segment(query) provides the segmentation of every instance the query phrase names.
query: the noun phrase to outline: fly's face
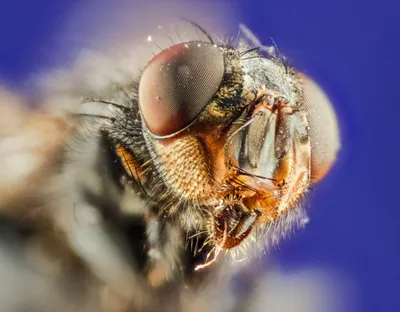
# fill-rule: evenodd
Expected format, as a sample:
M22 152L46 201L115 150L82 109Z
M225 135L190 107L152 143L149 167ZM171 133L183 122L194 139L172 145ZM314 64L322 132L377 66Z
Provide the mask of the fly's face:
M241 49L226 45L217 45L212 42L191 41L177 44L158 53L143 70L138 89L138 100L143 138L152 163L151 175L157 177L157 183L148 188L146 174L136 171L135 175L150 195L165 203L162 208L166 214L174 217L186 226L206 235L213 246L224 249L231 249L240 245L251 236L253 240L262 239L258 234L275 235L266 233L275 225L279 224L277 231L284 231L295 222L287 217L295 209L311 184L322 178L332 164L336 155L338 142L337 132L328 130L337 127L335 116L328 101L316 84L288 65L274 53L261 55L258 49ZM330 141L336 148L326 149L325 140ZM324 119L327 123L321 124Z

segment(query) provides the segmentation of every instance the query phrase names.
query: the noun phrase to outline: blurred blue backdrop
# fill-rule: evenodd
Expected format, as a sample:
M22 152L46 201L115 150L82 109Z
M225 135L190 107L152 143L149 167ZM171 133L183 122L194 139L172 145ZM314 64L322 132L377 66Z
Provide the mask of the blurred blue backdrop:
M354 283L357 290L357 311L400 311L400 301L397 297L400 290L400 207L397 195L400 177L398 147L400 140L398 134L400 107L399 95L395 92L400 91L400 5L395 1L354 1L284 0L274 1L236 1L232 6L239 14L242 21L264 42L273 37L281 51L293 63L307 72L319 82L333 101L338 112L343 140L343 148L338 162L328 178L316 187L317 191L311 196L309 211L311 221L307 228L283 243L274 253L285 270L294 270L298 267L317 266L331 268L348 277ZM54 32L74 5L74 1L8 0L0 3L0 81L17 90L23 86L24 79L46 63Z

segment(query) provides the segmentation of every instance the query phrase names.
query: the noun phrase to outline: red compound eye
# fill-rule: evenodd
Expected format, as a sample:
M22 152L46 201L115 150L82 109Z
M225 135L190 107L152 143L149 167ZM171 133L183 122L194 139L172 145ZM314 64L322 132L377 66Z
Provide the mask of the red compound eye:
M303 86L305 97L305 102L304 104L310 129L311 155L311 168L312 182L315 183L322 179L327 174L334 163L341 145L340 138L339 127L337 117L333 107L329 99L319 85L309 78L303 75L301 79Z
M220 48L210 43L195 41L175 45L162 51L152 59L145 69L141 78L139 88L139 105L142 116L148 128L155 136L168 136L182 129L193 121L208 104L219 88L224 76L224 56Z

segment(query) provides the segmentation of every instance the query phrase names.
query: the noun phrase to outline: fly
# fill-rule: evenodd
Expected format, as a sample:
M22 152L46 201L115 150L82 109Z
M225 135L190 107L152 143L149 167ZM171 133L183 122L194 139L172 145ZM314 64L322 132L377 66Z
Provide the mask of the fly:
M57 237L88 269L102 283L123 298L134 299L133 307L162 306L166 299L171 300L172 289L164 299L162 294L167 288L175 289L178 297L183 285L198 284L218 266L222 251L226 251L236 260L240 254L247 258L264 251L295 228L303 225L306 215L301 203L313 184L322 179L333 165L340 144L336 116L328 99L315 82L287 63L276 48L262 46L246 27L241 26L242 35L234 40L216 40L196 23L190 23L203 37L174 43L169 47L161 50L144 66L139 79L111 80L106 92L88 95L75 90L69 94L71 103L81 97L82 107L69 120L66 142L60 150L58 161L59 169L46 189L50 204L43 208L46 222L50 221L57 230Z

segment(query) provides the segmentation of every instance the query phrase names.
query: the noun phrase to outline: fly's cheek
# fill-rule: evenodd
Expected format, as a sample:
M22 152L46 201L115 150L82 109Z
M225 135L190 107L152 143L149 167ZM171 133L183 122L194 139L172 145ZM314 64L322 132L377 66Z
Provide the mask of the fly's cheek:
M300 79L303 86L305 100L304 104L310 131L311 153L311 182L315 183L319 181L328 173L335 161L340 147L340 138L339 127L336 114L330 100L321 88L314 81L307 77L302 75Z

